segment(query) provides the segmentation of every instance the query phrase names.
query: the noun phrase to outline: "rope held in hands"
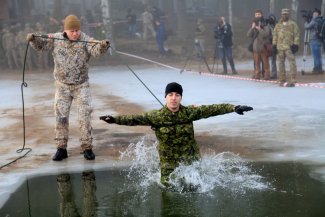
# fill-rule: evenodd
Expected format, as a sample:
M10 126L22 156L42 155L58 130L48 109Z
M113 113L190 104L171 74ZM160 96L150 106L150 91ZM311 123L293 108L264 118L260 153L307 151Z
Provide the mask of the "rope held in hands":
M5 167L10 165L18 160L23 158L33 150L30 148L25 148L26 144L26 129L25 114L25 110L24 93L23 88L28 86L28 85L25 81L25 75L26 59L29 46L29 42L28 42L26 47L24 59L23 68L23 74L21 86L22 106L23 129L23 145L21 149L17 149L15 153L21 153L25 150L27 150L27 152L23 155L15 159L8 163L1 166L0 165L0 170ZM133 74L141 83L150 93L162 106L164 106L162 103L148 87L132 69L127 63L123 63ZM55 38L48 35L33 35L34 37L38 37L47 39L60 40L68 40L70 39L62 38ZM97 44L102 42L99 41L89 41L79 40L73 41L75 40L70 40L71 42L92 43Z

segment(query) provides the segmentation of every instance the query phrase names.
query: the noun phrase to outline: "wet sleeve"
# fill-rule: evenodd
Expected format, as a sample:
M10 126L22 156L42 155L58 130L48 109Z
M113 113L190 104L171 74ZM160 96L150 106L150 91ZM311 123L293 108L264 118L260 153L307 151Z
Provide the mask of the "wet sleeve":
M129 115L117 116L115 117L116 123L116 124L121 125L135 126L138 125L151 126L152 124L152 119L150 113L143 113L145 114L137 115Z
M211 105L204 105L196 107L188 107L189 113L189 117L191 121L193 121L210 117L214 116L221 115L234 112L234 108L235 106L231 104L213 104Z

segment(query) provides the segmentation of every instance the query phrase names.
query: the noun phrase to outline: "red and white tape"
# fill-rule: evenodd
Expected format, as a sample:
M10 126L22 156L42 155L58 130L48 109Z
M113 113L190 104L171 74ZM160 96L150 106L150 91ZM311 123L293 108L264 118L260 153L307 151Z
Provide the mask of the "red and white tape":
M265 83L279 84L279 82L274 80L270 80L256 79L238 76L234 75L220 74L216 74L212 73L204 72L193 71L189 69L187 69L183 71L185 71L194 74L198 74L206 76L210 76L223 78L230 79L242 80L258 82ZM131 57L150 62L179 72L181 71L181 69L165 64L155 61L146 58L131 54L119 51L116 51L117 53ZM303 87L320 88L325 89L325 83L297 83L296 82L295 87Z

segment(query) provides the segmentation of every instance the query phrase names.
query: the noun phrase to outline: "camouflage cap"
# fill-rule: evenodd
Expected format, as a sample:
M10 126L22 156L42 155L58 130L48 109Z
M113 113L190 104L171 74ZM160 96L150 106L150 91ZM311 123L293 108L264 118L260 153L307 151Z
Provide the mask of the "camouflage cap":
M282 8L281 14L289 14L289 9L285 8L283 10Z

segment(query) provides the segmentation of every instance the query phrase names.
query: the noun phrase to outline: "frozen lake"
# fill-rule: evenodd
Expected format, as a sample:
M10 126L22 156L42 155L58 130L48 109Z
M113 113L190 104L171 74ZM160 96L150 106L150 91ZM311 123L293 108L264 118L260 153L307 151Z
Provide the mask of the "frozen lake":
M184 90L182 104L187 105L193 104L198 105L218 103L227 103L253 106L254 110L242 116L231 114L211 118L195 122L196 134L214 138L223 137L230 138L231 143L224 144L224 149L230 149L237 145L246 150L240 157L246 161L255 162L273 162L277 163L294 162L308 167L307 174L313 179L319 181L324 187L325 179L325 123L325 88L307 87L283 88L274 83L257 82L230 77L223 77L204 74L184 72L180 74L178 69L169 68L154 65L151 67L131 66L134 71L162 103L164 103L164 90L167 83L176 81L181 84ZM108 114L116 114L114 110L103 107L106 94L118 96L129 102L142 106L144 110L158 109L162 106L145 88L126 66L117 67L102 67L92 68L90 75L90 82L93 89L94 125L99 124L98 116ZM16 116L21 114L21 107L20 84L19 78L12 79L6 78L0 80L0 96L1 100L0 125L0 150L5 152L0 161L2 165L17 156L15 151L19 146L9 148L8 145L13 145L6 132L9 127L21 122ZM24 89L26 106L30 115L41 115L44 122L49 121L53 125L53 81L50 74L32 74L25 77L29 87ZM39 174L56 173L61 169L76 171L81 171L87 167L84 162L80 167L80 158L60 165L57 169L49 157L46 162L30 168L26 164L26 170L23 168L9 172L0 173L0 187L1 207L26 176ZM16 164L28 162L41 152L45 154L53 154L55 149L54 144L42 144L42 147L30 153L27 158ZM33 107L46 106L44 113L32 113ZM92 165L93 169L105 167L108 162L102 161L96 165ZM20 132L16 141L22 141ZM25 127L31 129L34 125L29 125ZM12 149L9 153L6 149ZM108 128L110 126L100 125Z

